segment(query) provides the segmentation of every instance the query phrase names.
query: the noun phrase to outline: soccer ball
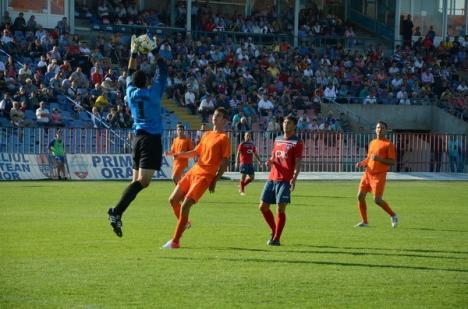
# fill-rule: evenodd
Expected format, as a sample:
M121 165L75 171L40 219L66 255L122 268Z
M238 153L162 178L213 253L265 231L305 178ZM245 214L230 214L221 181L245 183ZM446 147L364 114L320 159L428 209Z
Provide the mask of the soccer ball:
M147 54L151 51L155 49L157 47L157 43L146 34L144 34L137 37L133 40L134 45L135 44L137 51L141 54Z

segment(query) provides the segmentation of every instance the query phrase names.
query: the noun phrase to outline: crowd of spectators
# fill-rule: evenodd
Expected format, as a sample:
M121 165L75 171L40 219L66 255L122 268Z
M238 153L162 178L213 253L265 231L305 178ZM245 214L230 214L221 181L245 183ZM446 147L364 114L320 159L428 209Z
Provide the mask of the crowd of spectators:
M172 59L169 71L167 94L176 104L186 107L190 113L199 115L205 122L216 107L222 106L230 110L232 130L243 131L253 129L272 133L279 130L282 117L288 114L295 114L299 117L298 130L339 131L346 128L344 115L321 115L320 103L407 104L427 103L437 99L441 106L457 116L466 120L468 116L467 98L468 87L458 73L465 67L467 42L454 37L436 45L430 35L399 47L391 52L382 45L369 45L364 49L347 49L339 43L318 49L307 43L295 49L285 40L266 46L257 46L250 37L236 42L229 38L225 40L208 34L197 41L178 33L164 38L169 42L161 47L162 52L167 52ZM46 125L52 122L65 124L67 116L53 115L69 111L71 117L79 117L82 110L92 112L92 126L99 127L102 120L110 126L125 128L131 125L128 108L125 103L126 60L128 56L128 37L115 33L108 36L99 32L93 46L89 46L77 35L69 35L66 19L61 21L53 30L47 30L36 24L33 28L27 26L21 14L14 22L4 20L1 26L1 47L11 55L0 63L0 88L5 95L0 102L0 114L11 118L13 124L19 126L34 125L24 117L21 121L21 110L34 112L36 125ZM152 74L154 57L151 53L140 57L141 68ZM71 104L61 96L65 94L79 104ZM54 102L59 101L50 111L46 103ZM24 64L18 70L16 61Z
M399 46L392 52L380 45L368 45L365 50L349 50L340 45L328 46L322 50L316 49L309 45L293 48L285 41L266 47L257 46L249 39L235 43L229 39L222 42L208 36L196 42L179 36L172 43L172 52L174 59L169 80L169 94L177 104L185 106L193 113L199 112L204 120L215 107L223 106L231 110L235 115L240 105L242 113L240 118L245 117L249 126L253 123L258 124L258 128L264 130L272 126L270 118L277 118L298 111L305 111L311 121L306 121L305 129L317 128L311 122L319 112L320 103L399 104L403 105L430 104L437 102L444 108L458 117L467 120L468 114L468 97L467 86L460 74L466 66L466 52L468 41L460 42L458 38L451 38L437 45L419 40L410 45ZM234 127L238 123L233 121Z
M246 16L242 7L237 7L234 3L234 8L225 5L221 7L215 2L194 0L192 4L192 31L214 32L225 31L239 32L255 34L273 34L282 33L291 35L293 31L294 19L294 7L282 7L279 12L273 3L267 8L255 10L251 14ZM99 23L105 25L116 24L139 25L143 26L166 27L170 26L169 8L160 10L150 9L139 11L134 1L129 0L119 1L101 0L95 8L90 8L85 4L78 7L76 15L83 18L90 19L92 23ZM355 36L352 27L346 27L342 20L332 12L327 13L317 7L315 3L311 1L305 7L301 8L299 15L299 36L302 38L325 35ZM175 27L185 28L187 15L186 1L177 1L175 9Z
M54 29L48 30L37 24L26 23L22 12L13 22L6 16L0 26L0 46L7 54L0 54L0 91L3 95L0 99L0 116L7 118L13 126L21 127L32 126L51 126L80 125L98 127L109 126L113 128L131 128L131 120L128 109L124 101L126 71L112 65L112 59L120 60L123 47L119 34L113 34L110 39L99 33L92 50L86 41L81 40L80 35L70 35L66 18L61 19ZM85 111L93 112L91 118ZM29 20L34 20L33 14Z

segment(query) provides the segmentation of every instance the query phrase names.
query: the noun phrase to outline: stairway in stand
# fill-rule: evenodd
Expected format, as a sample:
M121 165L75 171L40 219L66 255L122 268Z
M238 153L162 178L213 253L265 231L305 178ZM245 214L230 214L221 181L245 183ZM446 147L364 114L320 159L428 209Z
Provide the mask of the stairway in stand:
M174 112L174 113L180 121L181 121L187 126L186 129L197 130L200 128L201 124L201 119L199 115L194 115L190 114L187 108L176 105L172 100L165 98L162 101L162 106L169 111Z

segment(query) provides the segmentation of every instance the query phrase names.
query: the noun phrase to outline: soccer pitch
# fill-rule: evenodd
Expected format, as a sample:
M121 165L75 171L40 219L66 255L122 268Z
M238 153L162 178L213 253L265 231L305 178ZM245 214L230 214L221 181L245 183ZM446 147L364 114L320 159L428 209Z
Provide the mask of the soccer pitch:
M355 197L358 181L299 181L287 211L287 221L280 248L266 246L269 231L257 207L264 181L257 181L247 187L247 195L243 197L237 193L237 181L223 181L218 184L216 194L207 193L191 212L192 228L184 233L179 250L159 250L160 246L172 237L176 221L167 199L174 186L170 181L154 182L138 196L123 218L123 239L116 238L107 220L107 208L114 206L127 182L37 182L1 182L0 190L0 308L298 308L347 307L358 308L468 308L468 182L388 181L384 197L399 216L400 225L392 230L389 217L368 198L370 228L353 228L359 220Z

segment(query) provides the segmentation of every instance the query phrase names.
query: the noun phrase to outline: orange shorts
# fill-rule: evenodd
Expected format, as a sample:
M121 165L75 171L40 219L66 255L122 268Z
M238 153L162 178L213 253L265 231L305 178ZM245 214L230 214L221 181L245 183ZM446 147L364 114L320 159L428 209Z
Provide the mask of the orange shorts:
M193 200L197 203L204 193L209 187L214 177L210 175L203 175L193 174L189 172L181 179L178 183L179 188L185 193L185 197Z
M181 164L174 162L173 165L173 170L172 175L173 177L177 175L182 175L184 171L187 166L186 164Z
M360 182L359 189L360 192L371 192L375 196L383 196L386 179L386 172L378 173L369 173L366 171L363 175Z

